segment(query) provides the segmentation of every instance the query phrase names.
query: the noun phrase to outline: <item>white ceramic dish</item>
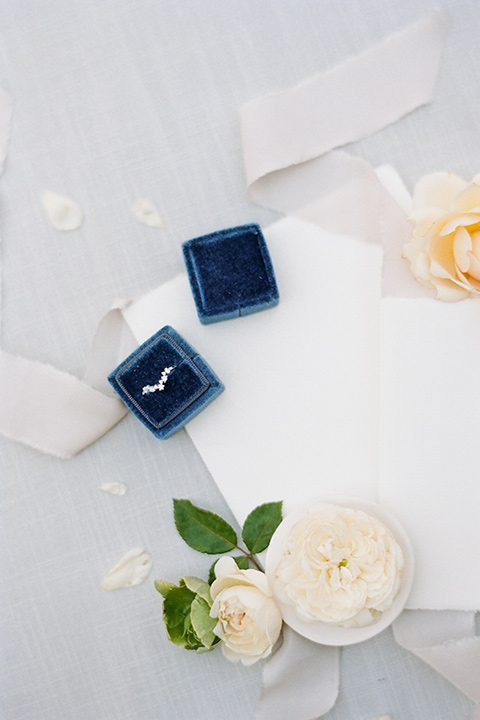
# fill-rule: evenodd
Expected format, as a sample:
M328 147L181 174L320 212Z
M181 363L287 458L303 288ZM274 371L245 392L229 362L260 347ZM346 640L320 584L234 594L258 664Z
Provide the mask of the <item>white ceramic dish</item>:
M390 530L403 551L405 564L402 572L400 589L390 609L384 612L376 623L362 627L347 628L319 621L307 622L298 618L292 606L285 604L275 595L274 586L275 571L282 557L284 540L293 526L305 513L305 507L292 513L285 518L275 532L267 550L265 571L276 600L286 624L301 635L317 643L334 646L350 645L369 639L387 628L398 616L405 606L411 589L414 573L414 557L412 545L404 529L393 516L379 505L351 497L331 497L313 501L308 508L327 503L356 510L361 510L379 520Z

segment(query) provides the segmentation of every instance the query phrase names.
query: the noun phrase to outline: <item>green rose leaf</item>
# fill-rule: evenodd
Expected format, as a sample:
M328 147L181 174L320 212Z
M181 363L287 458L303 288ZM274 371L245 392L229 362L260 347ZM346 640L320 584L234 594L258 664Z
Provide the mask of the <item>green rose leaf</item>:
M195 550L209 554L222 554L230 551L237 546L237 536L234 529L224 520L216 514L197 507L187 500L179 499L174 499L174 517L177 530L186 543Z
M274 532L282 520L282 501L262 504L253 510L246 519L243 527L242 536L244 542L252 554L260 553L267 548Z
M235 557L233 558L239 568L244 570L249 568L249 561L247 557L245 556L238 556L240 557Z
M239 569L249 569L249 559L245 556L239 556L233 558L235 561ZM218 561L218 559L210 566L208 582L210 586L214 582L216 578L215 573L215 567Z

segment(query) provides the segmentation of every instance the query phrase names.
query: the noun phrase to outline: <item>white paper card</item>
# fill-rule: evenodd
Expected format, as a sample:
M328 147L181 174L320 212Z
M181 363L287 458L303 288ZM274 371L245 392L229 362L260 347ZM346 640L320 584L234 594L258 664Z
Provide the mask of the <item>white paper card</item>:
M348 494L372 500L376 499L378 476L378 391L379 315L382 250L357 239L335 235L307 222L290 217L277 222L264 232L273 262L280 293L279 307L244 317L207 325L199 323L186 275L182 275L132 304L123 314L140 343L166 324L170 324L203 355L227 387L224 393L187 425L187 430L237 519L241 522L258 503L283 499L287 512L313 498L331 495Z
M409 608L471 610L480 607L480 574L478 570L478 554L480 543L480 483L479 464L480 408L480 303L472 299L451 305L433 300L384 298L382 302L381 359L380 483L379 496L381 504L395 513L410 535L416 555L417 577L408 604Z

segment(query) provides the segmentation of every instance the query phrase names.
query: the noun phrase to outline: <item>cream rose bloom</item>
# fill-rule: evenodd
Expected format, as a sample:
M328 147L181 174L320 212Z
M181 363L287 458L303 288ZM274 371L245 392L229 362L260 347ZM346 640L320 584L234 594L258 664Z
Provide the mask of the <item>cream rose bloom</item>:
M370 625L377 621L382 613L390 608L400 586L401 573L404 563L402 551L390 532L380 521L361 511L324 503L311 507L291 528L284 542L284 554L275 571L274 592L279 601L292 606L300 619L307 622L320 621L348 627Z
M404 249L404 257L410 261L410 267L415 278L425 286L436 290L436 299L453 302L466 298L471 295L480 295L480 175L476 175L470 183L451 173L445 172L438 172L423 177L416 185L413 195L413 211L410 219L415 223L412 238Z
M250 665L269 655L280 634L282 623L282 618L271 592L265 574L257 570L240 570L233 559L229 557L222 557L215 566L216 580L212 583L211 594L213 601L210 616L219 619L213 632L222 639L222 652L229 661Z

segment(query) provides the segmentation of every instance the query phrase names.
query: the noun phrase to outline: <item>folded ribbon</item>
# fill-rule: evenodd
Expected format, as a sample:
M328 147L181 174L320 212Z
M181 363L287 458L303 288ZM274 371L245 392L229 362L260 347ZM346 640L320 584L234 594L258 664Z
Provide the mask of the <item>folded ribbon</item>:
M251 101L241 109L241 126L247 183L252 200L286 214L293 214L320 224L327 229L356 236L385 246L383 241L392 232L396 239L406 224L399 222L403 215L368 163L336 149L378 131L431 100L447 27L442 13L435 11L342 64L288 90Z
M0 351L0 434L52 455L66 459L70 458L105 434L127 414L127 407L113 394L106 381L106 377L113 367L136 347L137 343L121 314L121 307L128 303L116 303L99 324L85 373L85 381L52 366ZM28 403L19 401L23 397L29 397Z
M394 636L399 644L412 652L430 665L476 703L470 720L475 720L480 717L480 637L475 636L475 612L439 611L418 611L405 611L393 624Z
M289 720L300 718L304 720L313 720L328 711L334 704L338 693L339 673L339 648L334 647L320 646L300 636L288 627L284 627L282 645L266 663L263 673L263 683L256 720Z

